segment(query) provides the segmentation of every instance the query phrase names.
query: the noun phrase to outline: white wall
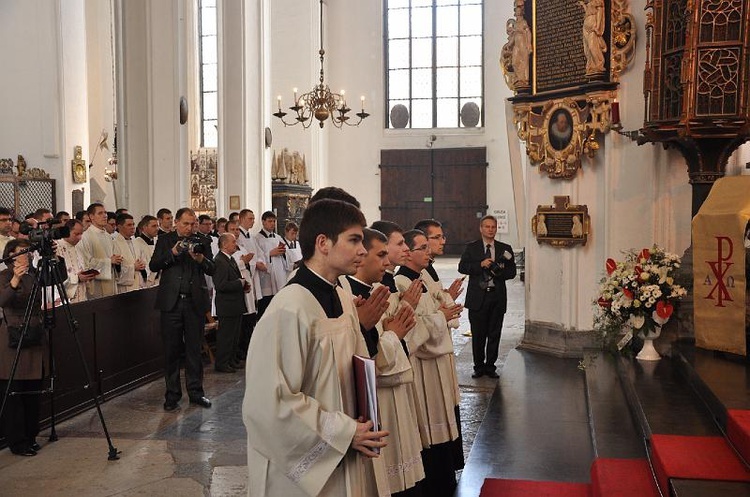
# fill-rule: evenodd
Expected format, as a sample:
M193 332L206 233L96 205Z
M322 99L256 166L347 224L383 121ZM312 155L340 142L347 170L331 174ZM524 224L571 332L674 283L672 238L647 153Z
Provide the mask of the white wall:
M330 0L326 45L330 60L327 78L335 85L332 89L346 88L355 109L359 107L359 95L365 95L367 111L372 115L358 128L334 129L328 130L328 184L342 187L357 197L369 222L380 218L380 179L378 166L382 149L414 149L425 148L429 135L438 136L432 148L486 147L489 166L487 177L487 200L489 213L507 209L510 216L510 233L499 237L519 249L522 245L516 234L515 212L505 117L505 99L512 95L504 82L501 70L497 62L502 45L506 42L504 29L499 29L513 13L513 2L485 2L484 25L484 60L485 64L484 85L484 128L473 129L419 130L385 130L384 125L386 119L383 50L383 2L379 0L358 1Z

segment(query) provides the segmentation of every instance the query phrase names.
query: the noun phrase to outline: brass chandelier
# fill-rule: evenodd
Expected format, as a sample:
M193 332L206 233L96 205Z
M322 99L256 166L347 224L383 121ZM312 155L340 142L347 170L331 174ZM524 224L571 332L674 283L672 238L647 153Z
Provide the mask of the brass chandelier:
M331 92L329 86L324 83L324 61L325 51L323 47L323 0L320 0L320 69L319 84L315 85L310 92L305 93L298 97L296 87L294 91L294 105L288 108L293 112L295 121L287 122L284 118L288 113L282 111L282 99L280 94L277 98L278 111L272 114L286 126L294 126L300 123L306 129L312 125L314 117L319 123L320 128L324 127L325 121L330 117L333 124L336 128L341 128L345 125L350 126L359 126L362 121L369 116L364 107L365 97L361 96L361 111L355 114L359 119L351 122L348 114L352 109L348 108L343 89L340 94Z

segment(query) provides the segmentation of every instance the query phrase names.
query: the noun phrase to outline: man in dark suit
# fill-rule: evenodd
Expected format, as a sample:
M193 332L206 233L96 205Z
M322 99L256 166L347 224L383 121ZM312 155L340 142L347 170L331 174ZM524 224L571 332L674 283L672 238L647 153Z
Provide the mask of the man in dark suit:
M484 375L493 378L499 378L494 364L497 359L504 315L507 307L507 293L505 281L516 277L516 268L512 246L495 240L497 229L497 221L494 216L486 215L480 221L481 239L467 244L459 263L459 273L470 275L465 303L465 307L469 310L469 319L471 324L474 371L471 378L478 378Z
M243 279L238 264L232 255L238 250L236 238L230 233L224 233L219 238L218 243L219 251L214 260L216 268L213 277L215 293L216 312L219 319L219 326L217 334L217 348L215 366L215 371L229 373L235 372L238 365L234 361L237 350L243 315L247 312L245 293L250 291L250 284Z
M159 236L149 267L152 272L161 271L160 282L155 307L161 311L162 336L164 341L166 369L165 373L166 387L164 409L168 411L175 410L182 395L179 372L181 347L184 340L186 367L186 387L190 402L207 408L211 406L210 400L205 397L202 384L203 370L201 355L204 315L211 308L205 275L214 275L215 268L209 241L201 238L195 245L190 242L196 220L195 212L188 208L180 208L176 214L175 230Z

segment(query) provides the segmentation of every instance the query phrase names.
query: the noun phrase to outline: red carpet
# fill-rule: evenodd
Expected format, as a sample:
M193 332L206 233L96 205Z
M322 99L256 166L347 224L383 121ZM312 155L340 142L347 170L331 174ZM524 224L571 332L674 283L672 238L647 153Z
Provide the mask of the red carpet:
M607 459L601 458L595 460L591 467L592 497L659 497L659 493L649 465L646 459Z
M680 436L676 435L652 435L651 442L652 461L659 485L665 495L669 495L669 487L668 483L670 478L734 481L750 481L750 472L723 437Z
M493 479L489 478L484 481L480 495L480 497L591 497L590 489L590 485L585 483L551 482L546 482L523 480Z
M750 411L746 410L733 410L728 410L727 429L727 437L738 452L739 452L746 462L750 462Z

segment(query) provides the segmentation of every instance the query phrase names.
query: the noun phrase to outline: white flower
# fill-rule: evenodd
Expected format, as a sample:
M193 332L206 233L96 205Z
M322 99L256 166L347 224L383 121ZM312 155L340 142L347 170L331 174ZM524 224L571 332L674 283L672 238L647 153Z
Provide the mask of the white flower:
M641 329L645 322L645 316L639 315L631 315L629 319L630 324L631 324L634 329Z

